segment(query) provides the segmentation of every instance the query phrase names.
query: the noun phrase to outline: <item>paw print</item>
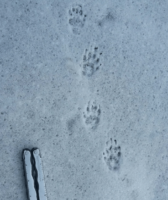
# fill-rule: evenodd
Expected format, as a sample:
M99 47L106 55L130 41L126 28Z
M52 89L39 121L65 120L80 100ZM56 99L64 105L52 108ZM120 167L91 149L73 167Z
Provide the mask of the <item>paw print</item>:
M100 61L100 57L102 54L103 53L98 53L98 47L94 47L91 51L88 51L86 48L85 53L83 56L82 71L83 75L87 76L88 77L92 76L99 68L101 66Z
M72 32L76 34L79 34L80 33L80 29L84 26L86 17L87 16L83 14L83 12L82 5L78 4L74 5L73 5L71 9L69 11L69 23L72 28Z
M86 126L92 129L95 129L98 125L100 121L100 117L101 111L100 106L95 103L97 102L90 103L89 101L88 104L86 108L85 112L83 112L83 116L84 120Z
M107 166L109 169L110 170L119 170L120 166L121 158L121 147L117 145L117 140L112 140L112 138L110 138L110 140L106 142L106 148L104 152L103 151L103 156L104 160L107 165Z

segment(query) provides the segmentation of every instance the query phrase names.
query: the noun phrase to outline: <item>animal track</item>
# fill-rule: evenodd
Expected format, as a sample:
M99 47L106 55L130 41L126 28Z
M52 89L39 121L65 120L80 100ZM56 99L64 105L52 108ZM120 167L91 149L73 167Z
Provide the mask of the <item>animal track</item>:
M85 111L84 113L83 111L83 115L84 121L87 127L92 128L90 129L94 129L98 126L100 119L101 110L99 105L97 105L95 101L93 103L89 103L91 102L89 101Z
M72 32L75 34L80 34L80 30L84 25L85 23L86 15L83 14L83 12L82 5L78 4L74 5L72 7L69 11L69 24L70 24L72 28Z
M85 50L85 54L83 56L82 71L83 75L90 77L91 76L98 70L101 65L100 62L100 57L102 54L103 53L98 53L98 47L94 47L93 50L91 46L91 51L88 51L88 49Z
M119 170L120 166L121 156L121 147L117 145L117 140L112 140L112 138L110 138L110 140L106 142L106 148L104 152L103 151L103 156L104 160L107 165L110 171L111 170Z

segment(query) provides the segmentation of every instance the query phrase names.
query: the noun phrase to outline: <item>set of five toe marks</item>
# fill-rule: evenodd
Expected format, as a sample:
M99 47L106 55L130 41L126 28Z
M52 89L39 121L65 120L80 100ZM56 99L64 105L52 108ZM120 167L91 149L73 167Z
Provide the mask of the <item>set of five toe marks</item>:
M80 34L81 28L84 27L85 23L85 22L87 15L83 13L83 9L81 4L74 4L76 5L72 5L71 9L70 7L68 14L70 15L68 16L69 20L68 21L73 33L76 34Z
M98 69L99 71L99 69L101 65L100 58L102 54L102 52L99 52L98 47L93 47L91 46L90 50L86 49L84 55L83 54L82 67L82 74L88 77L92 76Z
M98 125L100 121L100 117L101 113L100 105L99 105L94 101L95 102L91 102L89 101L86 108L83 113L83 116L84 122L86 126L87 127L93 129L95 129Z
M106 144L103 154L103 159L107 166L109 170L115 171L120 169L121 161L121 148L116 139L114 139L110 138L106 143Z

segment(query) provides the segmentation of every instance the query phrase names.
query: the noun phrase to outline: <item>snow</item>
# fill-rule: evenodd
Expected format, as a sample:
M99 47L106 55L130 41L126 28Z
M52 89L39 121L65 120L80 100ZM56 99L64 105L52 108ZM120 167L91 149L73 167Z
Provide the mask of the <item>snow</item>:
M168 160L168 125L167 121L168 111L167 101L168 97L168 72L167 68L168 58L168 2L143 0L139 1L119 0L93 1L89 0L71 1L66 0L16 1L10 1L0 0L0 7L0 157L0 199L10 200L8 199L27 200L22 154L22 150L26 148L31 149L38 146L41 153L48 200L139 200L163 200L168 199L168 170L167 166Z

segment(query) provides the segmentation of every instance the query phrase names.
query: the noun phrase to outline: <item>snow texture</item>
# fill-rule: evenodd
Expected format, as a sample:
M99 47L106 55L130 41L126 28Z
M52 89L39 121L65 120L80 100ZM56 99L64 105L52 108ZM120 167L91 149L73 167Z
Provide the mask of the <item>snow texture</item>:
M98 0L94 1L88 0L73 1L63 0L42 0L38 1L22 0L0 0L0 7L0 199L9 200L27 200L25 181L22 157L22 149L38 147L41 153L43 165L44 176L48 200L168 200L168 68L168 2L164 0L157 0L153 1L147 0L136 1L124 0Z

